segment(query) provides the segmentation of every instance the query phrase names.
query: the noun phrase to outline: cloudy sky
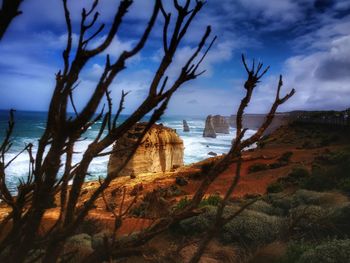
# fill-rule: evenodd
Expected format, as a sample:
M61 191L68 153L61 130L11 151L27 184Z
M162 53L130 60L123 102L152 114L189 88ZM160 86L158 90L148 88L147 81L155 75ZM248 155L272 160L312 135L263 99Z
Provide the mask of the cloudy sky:
M311 110L332 109L343 109L350 106L350 0L345 0L208 0L206 4L196 18L178 51L168 75L174 77L197 44L207 25L211 25L214 33L218 39L202 66L207 72L196 80L185 84L174 96L167 113L181 115L230 114L234 113L242 96L245 73L240 60L240 54L244 53L250 59L255 58L271 66L271 70L263 79L261 85L257 88L248 111L260 113L266 112L273 98L279 74L284 76L284 92L294 87L298 91L293 98L281 107L280 111L303 109ZM66 29L64 19L62 2L58 0L25 0L21 7L24 14L16 18L0 44L0 109L15 108L21 110L46 110L53 90L55 74L63 65L61 54L66 42ZM160 15L144 50L128 62L127 67L115 80L112 86L113 99L117 101L122 89L131 92L127 99L125 113L131 113L145 96L151 79L163 53L161 40L163 19ZM109 49L102 55L87 64L80 77L81 83L75 91L76 103L80 108L88 98L101 73L107 52L114 59L120 52L133 46L140 35L152 11L153 0L135 0L125 18L125 22ZM119 4L118 0L100 0L99 11L101 15L99 21L109 24ZM67 0L73 17L75 40L79 30L78 25L82 6L88 7L91 1ZM164 0L168 11L172 11L171 0ZM103 31L96 42L100 41L107 32Z

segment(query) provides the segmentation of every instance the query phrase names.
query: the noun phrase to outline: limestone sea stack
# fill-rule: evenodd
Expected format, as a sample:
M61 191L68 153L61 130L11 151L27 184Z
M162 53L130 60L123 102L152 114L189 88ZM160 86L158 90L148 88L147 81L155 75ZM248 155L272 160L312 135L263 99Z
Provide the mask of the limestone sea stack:
M169 171L178 167L183 166L183 162L184 148L183 141L173 129L160 125L154 124L144 137L141 144L136 151L133 157L118 175L119 176L135 176L140 173L163 172ZM138 123L113 145L113 152L110 156L108 167L108 174L115 175L125 161L130 152L132 147L141 135L147 124L145 123Z
M229 124L227 119L226 118L226 117L220 115L216 115L212 117L212 120L215 132L218 133L229 134Z
M207 137L216 138L216 134L213 124L212 116L210 114L208 117L207 115L205 126L203 133L203 137Z
M183 131L185 132L189 132L190 130L190 129L186 120L183 120Z

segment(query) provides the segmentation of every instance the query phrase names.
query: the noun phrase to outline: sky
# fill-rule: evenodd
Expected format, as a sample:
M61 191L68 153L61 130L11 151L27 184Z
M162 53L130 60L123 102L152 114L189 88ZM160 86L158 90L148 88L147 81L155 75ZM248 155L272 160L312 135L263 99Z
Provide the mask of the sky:
M197 79L186 83L175 93L167 110L167 115L181 115L234 114L244 93L243 85L246 77L246 73L241 62L241 54L245 54L250 63L253 58L271 67L255 91L247 112L252 113L266 113L274 99L279 74L283 74L284 84L283 93L295 88L297 93L286 103L278 111L305 110L340 110L350 107L350 0L208 0L191 25L187 34L177 51L172 66L166 74L173 80L197 45L208 24L212 26L212 37L216 34L217 40L200 68L207 71ZM21 9L23 13L14 20L5 36L0 43L0 109L14 108L20 110L46 111L52 94L55 82L55 75L63 66L62 52L65 47L67 37L62 0L24 0ZM116 106L119 101L121 90L131 91L126 100L124 113L131 113L140 104L147 94L151 79L163 54L162 45L162 31L163 19L160 14L144 49L127 63L125 70L119 74L111 85L112 97ZM151 14L153 7L153 0L135 0L124 18L124 22L109 48L86 65L79 78L80 83L74 94L77 107L81 108L88 99L103 69L107 53L114 59L124 50L132 48L140 36ZM100 15L98 23L105 23L108 28L120 2L116 0L100 0L98 8ZM90 6L91 1L68 0L73 22L73 40L78 40L81 9ZM167 12L173 12L172 1L163 0ZM91 43L97 45L106 35L106 29Z

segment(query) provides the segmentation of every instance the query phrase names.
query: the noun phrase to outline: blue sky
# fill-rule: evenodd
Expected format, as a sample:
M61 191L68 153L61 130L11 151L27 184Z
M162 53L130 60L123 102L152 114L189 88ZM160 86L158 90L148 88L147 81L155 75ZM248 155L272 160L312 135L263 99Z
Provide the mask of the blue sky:
M303 109L309 110L334 109L343 109L350 106L350 0L271 0L267 1L255 0L208 0L206 4L196 18L178 51L168 75L174 77L198 42L207 25L211 25L213 30L218 39L202 66L207 72L196 80L185 84L174 96L166 114L188 115L231 114L235 112L242 96L245 73L240 60L240 54L244 53L250 59L255 58L272 67L255 92L253 100L247 112L265 113L272 101L280 72L284 77L284 91L294 88L298 91L293 98L281 107L280 111ZM62 2L58 0L24 0L21 9L24 13L15 19L6 35L0 43L0 109L15 108L19 110L46 110L53 90L55 74L63 65L61 54L66 42L66 34ZM163 20L160 16L143 51L128 62L127 67L116 79L111 87L113 100L117 103L122 89L131 92L126 101L126 113L132 112L146 95L151 77L162 55L161 37ZM152 11L153 0L135 0L125 18L124 24L108 50L103 54L87 64L80 77L81 84L75 91L76 104L80 108L89 97L103 68L106 54L117 57L120 52L131 47L140 35ZM117 0L100 0L99 11L101 15L99 21L109 24L119 4ZM90 1L68 0L74 25L74 38L79 33L78 26L82 6L89 7ZM164 0L167 10L172 11L172 1ZM102 32L95 43L101 40L106 32Z

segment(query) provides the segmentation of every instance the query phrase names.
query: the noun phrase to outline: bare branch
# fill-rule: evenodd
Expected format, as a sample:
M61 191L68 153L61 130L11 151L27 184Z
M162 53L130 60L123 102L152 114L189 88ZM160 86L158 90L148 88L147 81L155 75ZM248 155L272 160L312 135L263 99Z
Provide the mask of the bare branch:
M1 40L9 26L11 22L14 18L22 13L23 12L19 11L19 7L23 0L3 0L2 2L2 6L0 10L0 40Z

